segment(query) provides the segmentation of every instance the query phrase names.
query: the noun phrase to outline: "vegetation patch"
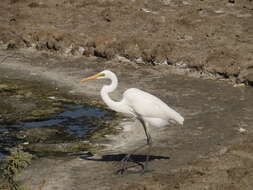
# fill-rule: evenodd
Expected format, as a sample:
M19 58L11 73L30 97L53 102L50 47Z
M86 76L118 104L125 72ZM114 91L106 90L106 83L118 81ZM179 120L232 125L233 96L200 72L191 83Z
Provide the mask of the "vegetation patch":
M18 174L25 168L31 164L31 161L33 156L29 153L23 151L23 147L22 146L18 146L11 151L10 156L7 156L3 161L1 167L1 172L3 179L4 183L1 185L0 186L0 190L18 190L25 189L24 187L19 185L18 182L15 181L15 176Z

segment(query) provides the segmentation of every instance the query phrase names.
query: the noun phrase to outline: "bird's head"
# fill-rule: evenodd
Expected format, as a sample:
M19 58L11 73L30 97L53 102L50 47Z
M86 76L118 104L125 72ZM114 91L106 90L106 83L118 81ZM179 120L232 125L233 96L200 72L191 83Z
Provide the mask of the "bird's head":
M105 70L101 72L86 78L82 79L81 82L84 82L89 80L98 79L103 79L110 78L111 74L112 75L114 74L112 72L108 70Z

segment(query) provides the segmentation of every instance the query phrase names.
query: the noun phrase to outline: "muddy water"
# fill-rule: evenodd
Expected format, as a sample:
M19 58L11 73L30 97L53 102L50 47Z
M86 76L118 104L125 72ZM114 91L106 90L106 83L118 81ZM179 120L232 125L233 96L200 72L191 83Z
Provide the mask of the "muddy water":
M113 113L100 107L90 105L81 101L72 100L62 96L61 94L54 89L43 88L39 89L39 86L34 86L30 83L24 82L14 83L11 81L3 81L0 84L1 109L0 110L0 160L4 158L8 154L10 149L20 144L22 144L26 150L34 153L40 155L67 153L75 153L87 150L91 147L87 139L91 133L105 127L107 121L110 121L113 117Z

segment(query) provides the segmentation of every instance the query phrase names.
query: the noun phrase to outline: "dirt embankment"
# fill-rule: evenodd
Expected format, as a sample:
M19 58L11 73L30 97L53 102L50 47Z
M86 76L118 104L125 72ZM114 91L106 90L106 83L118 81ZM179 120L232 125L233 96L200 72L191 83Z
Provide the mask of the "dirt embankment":
M221 75L226 78L232 77L236 82L253 83L253 24L252 20L253 4L252 0L237 0L233 1L223 0L213 0L209 1L201 0L159 0L155 1L149 0L128 1L120 0L86 0L54 0L37 1L31 0L2 0L0 7L0 43L3 47L8 49L26 47L31 47L41 50L48 50L61 54L79 56L96 56L108 59L124 57L132 61L156 64L165 64L174 65L181 68L192 69L202 72Z

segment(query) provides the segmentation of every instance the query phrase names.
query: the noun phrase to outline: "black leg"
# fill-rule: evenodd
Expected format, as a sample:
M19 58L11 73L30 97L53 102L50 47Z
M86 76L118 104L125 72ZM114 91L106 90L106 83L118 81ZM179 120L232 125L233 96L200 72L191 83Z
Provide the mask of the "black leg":
M139 163L139 165L142 165L143 171L143 172L148 171L148 164L151 151L152 145L152 139L149 133L148 132L146 125L143 119L141 118L137 118L141 123L144 129L145 134L147 138L147 144L143 145L140 147L139 147L133 151L129 154L126 155L121 161L121 168L116 172L122 174L126 171L128 167L127 166L127 162L132 159L130 158L132 154L148 145L148 149L146 155L146 160L144 166L143 165Z
M148 164L151 151L152 147L152 139L149 133L148 132L146 125L146 123L142 120L144 119L139 118L141 119L139 119L142 124L143 128L144 128L145 134L147 138L147 142L148 148L146 155L146 159L144 167L144 172L148 170Z
M127 166L128 161L131 161L131 155L132 155L139 150L145 147L147 145L145 144L135 149L130 153L125 156L121 161L121 166L119 170L116 172L122 174L126 171L128 167ZM140 163L136 163L139 165L140 165ZM144 168L142 164L143 170Z

